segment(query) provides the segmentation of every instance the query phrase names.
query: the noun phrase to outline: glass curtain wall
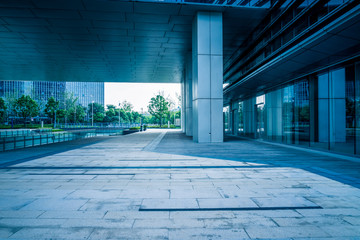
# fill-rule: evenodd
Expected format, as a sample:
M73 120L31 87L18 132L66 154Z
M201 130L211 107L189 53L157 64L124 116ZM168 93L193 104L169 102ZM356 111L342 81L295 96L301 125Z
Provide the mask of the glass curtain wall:
M248 107L249 109L245 110L246 104L252 100L250 99L238 102L238 125L234 127L237 131L238 135L253 137L245 134L246 129L248 124L254 124L255 138L266 138L274 142L274 136L282 136L282 142L286 144L294 144L326 149L331 151L352 154L360 154L360 63L354 63L335 69L330 69L294 82L280 89L267 93L269 107L266 107L264 95L258 96ZM231 133L231 119L230 106L224 107L224 117L225 131ZM250 106L253 106L254 118L249 117L251 115ZM267 126L269 131L267 137ZM279 104L276 103L279 98Z

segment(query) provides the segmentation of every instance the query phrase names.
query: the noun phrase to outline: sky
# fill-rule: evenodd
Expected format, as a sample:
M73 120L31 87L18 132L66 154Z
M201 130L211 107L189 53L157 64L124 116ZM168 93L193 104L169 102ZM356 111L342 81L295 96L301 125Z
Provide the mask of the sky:
M153 97L160 91L163 91L166 98L169 97L177 104L178 102L176 95L180 95L181 91L181 86L177 83L114 83L105 83L105 106L109 104L113 105L118 106L119 102L123 102L125 100L129 102L134 106L134 110L140 112L142 107L144 112L147 112L147 107L150 100Z

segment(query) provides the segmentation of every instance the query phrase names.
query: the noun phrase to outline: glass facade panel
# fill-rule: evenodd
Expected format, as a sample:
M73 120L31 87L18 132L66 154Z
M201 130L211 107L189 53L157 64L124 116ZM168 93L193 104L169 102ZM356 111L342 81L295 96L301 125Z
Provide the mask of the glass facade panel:
M229 133L231 132L230 125L231 125L230 122L230 108L231 107L227 106L223 108L224 124L224 129L225 133Z
M330 112L331 116L332 125L330 143L330 150L341 152L350 153L354 153L355 141L355 125L356 121L355 116L355 70L354 66L344 68L329 72L331 75L331 82L334 87L334 92L329 95L333 95L330 99L330 104L332 112Z
M256 117L255 116L256 122L256 138L260 138L261 139L265 138L266 134L265 123L266 120L265 115L265 95L261 95L256 98L256 113L255 111Z
M295 100L294 105L294 140L295 144L307 145L308 147L310 140L310 113L309 96L310 98L309 89L309 84L308 80L303 80L294 84L294 96Z
M294 86L288 86L283 89L283 95L282 93L283 98L282 105L282 114L283 134L283 142L289 144L293 143L294 131L294 124L293 126L294 118Z
M294 144L329 150L335 152L360 155L360 63L348 65L340 68L326 70L320 73L316 76L312 75L300 80L294 82L284 87L268 92L264 95L247 99L243 101L238 102L238 111L237 115L238 119L237 124L234 128L239 136L244 136L265 139L272 141L279 141L286 144ZM231 129L232 117L229 106L224 108L224 115L225 131L231 134Z
M243 102L239 102L238 109L238 135L243 136L245 134L244 129L244 117L243 106Z
M360 63L358 63L354 65L355 77L355 90L354 88L355 96L355 154L360 154Z

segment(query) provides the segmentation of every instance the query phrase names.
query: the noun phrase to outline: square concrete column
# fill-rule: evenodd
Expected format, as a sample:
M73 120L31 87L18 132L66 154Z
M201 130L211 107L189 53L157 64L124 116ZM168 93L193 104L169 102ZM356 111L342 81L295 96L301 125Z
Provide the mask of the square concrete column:
M192 53L193 73L192 77L193 85L193 140L196 142L223 142L223 116L222 112L223 106L223 63L222 22L222 13L216 12L198 12L194 19L192 37Z
M186 132L185 127L185 115L186 117L185 110L185 70L183 76L181 83L181 117L180 115L181 123L181 130L184 134Z
M192 57L191 53L189 53L186 58L185 71L185 83L184 87L185 99L185 130L186 136L193 136L193 126L192 122L193 120L192 118L193 114L192 101L193 103L192 92Z

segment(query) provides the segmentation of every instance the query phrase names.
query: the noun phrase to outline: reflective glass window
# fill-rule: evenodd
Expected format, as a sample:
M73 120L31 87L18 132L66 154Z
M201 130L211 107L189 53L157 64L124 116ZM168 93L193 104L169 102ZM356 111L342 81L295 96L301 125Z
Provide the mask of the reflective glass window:
M294 91L294 86L292 85L287 87L283 88L283 92L282 97L283 95L282 104L282 112L283 142L289 144L293 143L294 131L294 106L295 102Z
M238 109L238 135L244 135L244 115L243 106L243 102L239 102Z
M223 108L224 122L224 128L225 132L230 132L230 118L229 113L230 115L229 110L230 110L229 106L227 106Z

